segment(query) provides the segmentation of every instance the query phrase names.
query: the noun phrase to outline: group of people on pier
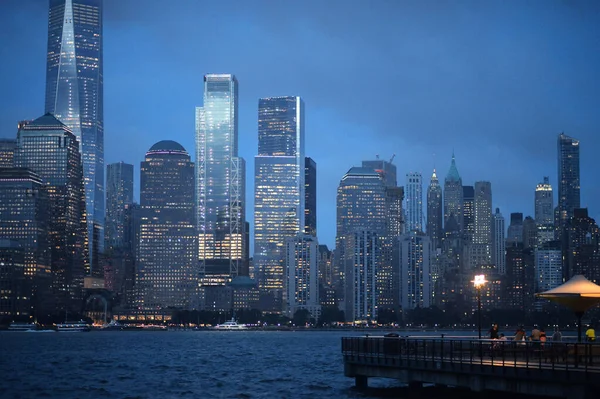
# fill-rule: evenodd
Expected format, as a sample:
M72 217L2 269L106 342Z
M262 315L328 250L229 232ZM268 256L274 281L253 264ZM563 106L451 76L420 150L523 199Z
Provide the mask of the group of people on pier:
M529 341L538 342L543 345L548 339L547 335L544 329L534 325L529 338L523 326L519 326L513 336L512 341L516 341L517 343ZM489 331L489 339L496 340L505 341L509 340L504 333L499 333L499 324L494 323ZM587 342L595 342L596 338L596 333L593 327L590 324L587 329L585 334ZM551 337L552 342L562 342L562 334L557 326L556 326Z

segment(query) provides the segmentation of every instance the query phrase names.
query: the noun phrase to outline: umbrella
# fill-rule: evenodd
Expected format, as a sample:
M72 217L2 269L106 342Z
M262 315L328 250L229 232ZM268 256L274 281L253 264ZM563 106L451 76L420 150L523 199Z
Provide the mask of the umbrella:
M600 302L600 286L588 280L582 275L575 275L567 282L553 289L540 293L536 294L536 297L541 298L548 299L565 306L572 310L578 318L578 340L581 341L581 320L584 312Z

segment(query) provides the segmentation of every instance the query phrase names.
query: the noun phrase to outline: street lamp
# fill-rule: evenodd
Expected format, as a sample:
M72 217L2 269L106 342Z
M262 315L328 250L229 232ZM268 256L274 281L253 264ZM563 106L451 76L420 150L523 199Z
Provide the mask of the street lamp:
M481 311L482 313L481 304L481 289L487 281L485 279L485 275L475 275L473 280L474 286L476 290L477 295L478 311L478 334L480 341L482 337L481 326L482 322L481 320L482 316Z

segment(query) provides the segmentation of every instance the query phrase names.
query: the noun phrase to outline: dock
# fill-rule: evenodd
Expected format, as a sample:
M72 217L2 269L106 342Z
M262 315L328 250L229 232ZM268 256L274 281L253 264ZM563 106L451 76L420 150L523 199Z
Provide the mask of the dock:
M342 337L342 350L345 376L355 378L356 388L367 388L368 378L388 378L395 379L417 389L425 384L469 389L476 392L493 391L534 396L579 399L597 398L600 393L600 344L592 343L545 342L484 340L447 337L432 338L392 336Z

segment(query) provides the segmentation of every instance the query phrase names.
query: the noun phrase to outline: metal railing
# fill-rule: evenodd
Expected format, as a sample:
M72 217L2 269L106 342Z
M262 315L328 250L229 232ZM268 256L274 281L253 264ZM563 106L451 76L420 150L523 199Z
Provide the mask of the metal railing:
M342 351L345 362L391 367L422 369L432 369L481 373L500 373L518 375L523 372L527 374L530 370L545 370L565 374L567 379L570 374L578 374L577 379L583 378L588 379L596 375L600 377L600 344L587 343L489 340L484 339L403 337L342 337ZM545 378L553 378L554 373L543 373Z

